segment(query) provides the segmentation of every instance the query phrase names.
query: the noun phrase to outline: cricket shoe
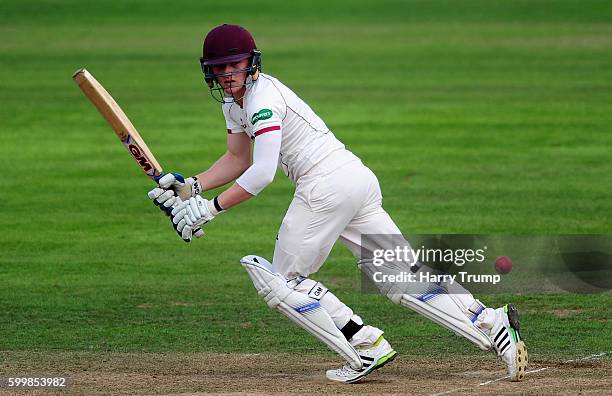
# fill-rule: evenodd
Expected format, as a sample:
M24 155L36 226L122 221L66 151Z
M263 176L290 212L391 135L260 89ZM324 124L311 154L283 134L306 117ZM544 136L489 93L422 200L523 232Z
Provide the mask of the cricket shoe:
M360 357L363 364L362 368L358 370L353 369L347 362L341 369L327 370L326 377L330 380L345 383L354 383L359 381L375 370L380 368L395 359L397 353L381 335L376 342L369 349L355 349Z
M507 366L508 373L511 381L520 381L524 379L526 369L528 362L528 355L526 347L520 336L520 329L519 314L517 308L512 304L508 304L495 310L496 318L489 335L491 339L494 350L501 359Z

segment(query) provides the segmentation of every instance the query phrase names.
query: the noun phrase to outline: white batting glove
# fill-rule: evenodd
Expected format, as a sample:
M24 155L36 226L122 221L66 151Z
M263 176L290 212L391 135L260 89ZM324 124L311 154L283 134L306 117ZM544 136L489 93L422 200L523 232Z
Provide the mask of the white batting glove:
M159 186L148 192L148 195L155 205L168 213L167 209L175 205L177 196L184 201L201 193L202 189L201 186L196 177L191 177L186 179L178 173L168 173L156 178Z
M202 193L202 189L201 185L196 177L184 178L180 173L168 173L160 177L157 181L159 187L165 190L174 190L180 198L185 201Z
M148 196L153 202L157 206L169 216L173 206L177 205L177 199L179 198L184 201L188 200L190 197L198 195L202 192L201 186L196 177L186 179L179 173L163 173L154 180L158 182L158 187L148 192Z
M153 203L161 209L167 216L171 216L171 213L174 208L183 203L184 202L180 198L176 196L174 190L167 190L157 187L148 192L148 197L153 200ZM192 236L199 238L204 237L204 231L199 227L195 227L188 230L178 230L176 224L174 224L171 217L170 220L173 227L184 241L189 242ZM186 239L187 233L188 235L188 239Z
M186 242L190 242L194 230L211 221L221 212L215 205L213 201L206 200L199 195L191 198L187 201L179 203L172 211L172 221L175 226L177 231Z
M170 215L172 208L180 199L173 190L167 190L157 187L148 192L148 196L153 202L157 206L168 215Z

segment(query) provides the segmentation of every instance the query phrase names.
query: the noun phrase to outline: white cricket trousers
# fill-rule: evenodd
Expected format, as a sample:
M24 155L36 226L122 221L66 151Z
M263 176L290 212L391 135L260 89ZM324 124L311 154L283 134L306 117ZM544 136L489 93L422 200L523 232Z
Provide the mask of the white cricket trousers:
M361 234L401 234L400 230L382 207L382 196L377 177L354 154L345 151L337 155L332 155L318 165L310 172L298 180L294 197L282 222L277 239L273 259L274 269L289 279L298 276L306 277L318 271L328 256L336 240L340 239L352 252L355 257L359 258L361 249Z
M382 207L382 196L377 178L356 156L347 151L318 164L316 170L299 179L295 194L281 225L274 252L273 265L274 269L289 279L299 276L308 278L310 274L317 272L325 261L336 240L340 239L352 252L357 259L361 256L361 234L401 235L401 231ZM341 329L351 320L359 324L363 323L360 317L329 291L320 301L321 305L330 315L337 327ZM376 327L365 325L348 341L354 346L364 345L370 347L384 332ZM316 284L313 279L305 279L293 289L308 295ZM467 292L456 296L462 300L465 307L471 307L476 301L473 296ZM482 316L480 324L495 317L493 309L485 308L488 314ZM354 158L348 162L346 153Z

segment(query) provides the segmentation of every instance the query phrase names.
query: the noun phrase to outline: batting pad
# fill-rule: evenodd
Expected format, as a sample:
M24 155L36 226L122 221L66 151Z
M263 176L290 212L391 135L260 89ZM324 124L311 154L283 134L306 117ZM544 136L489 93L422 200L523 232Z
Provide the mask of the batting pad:
M391 301L411 309L474 343L482 350L489 351L492 347L490 338L474 324L479 314L485 307L457 282L451 285L446 282L431 283L427 282L380 282L375 285L382 294L387 296ZM372 280L376 271L382 271L386 274L398 275L402 267L384 264L378 267L364 260L360 264L361 270ZM416 273L423 271L436 272L422 264Z
M242 257L240 262L250 276L259 295L263 297L269 307L277 309L295 323L323 342L331 349L347 360L351 367L357 370L362 368L362 361L354 348L335 325L332 319L316 299L311 298L304 294L294 290L287 286L287 280L281 275L274 272L271 264L264 258L253 255Z
M429 293L413 295L405 294L401 296L401 305L409 308L437 323L453 331L454 333L467 339L476 345L482 350L489 351L492 346L490 339L469 320L464 312L453 298L454 297L443 290L434 290L434 294ZM425 301L424 300L431 295L433 296L429 300Z

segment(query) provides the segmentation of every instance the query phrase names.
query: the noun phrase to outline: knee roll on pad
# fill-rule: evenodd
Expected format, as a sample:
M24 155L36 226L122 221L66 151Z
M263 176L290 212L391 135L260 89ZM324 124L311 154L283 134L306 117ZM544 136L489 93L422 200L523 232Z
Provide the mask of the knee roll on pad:
M362 362L358 354L334 323L331 317L321 305L319 301L307 295L294 290L287 285L287 281L282 275L275 273L270 263L264 258L253 255L242 257L240 262L249 275L258 293L264 300L270 308L275 308L295 323L323 342L331 349L344 357L354 369L362 369Z

